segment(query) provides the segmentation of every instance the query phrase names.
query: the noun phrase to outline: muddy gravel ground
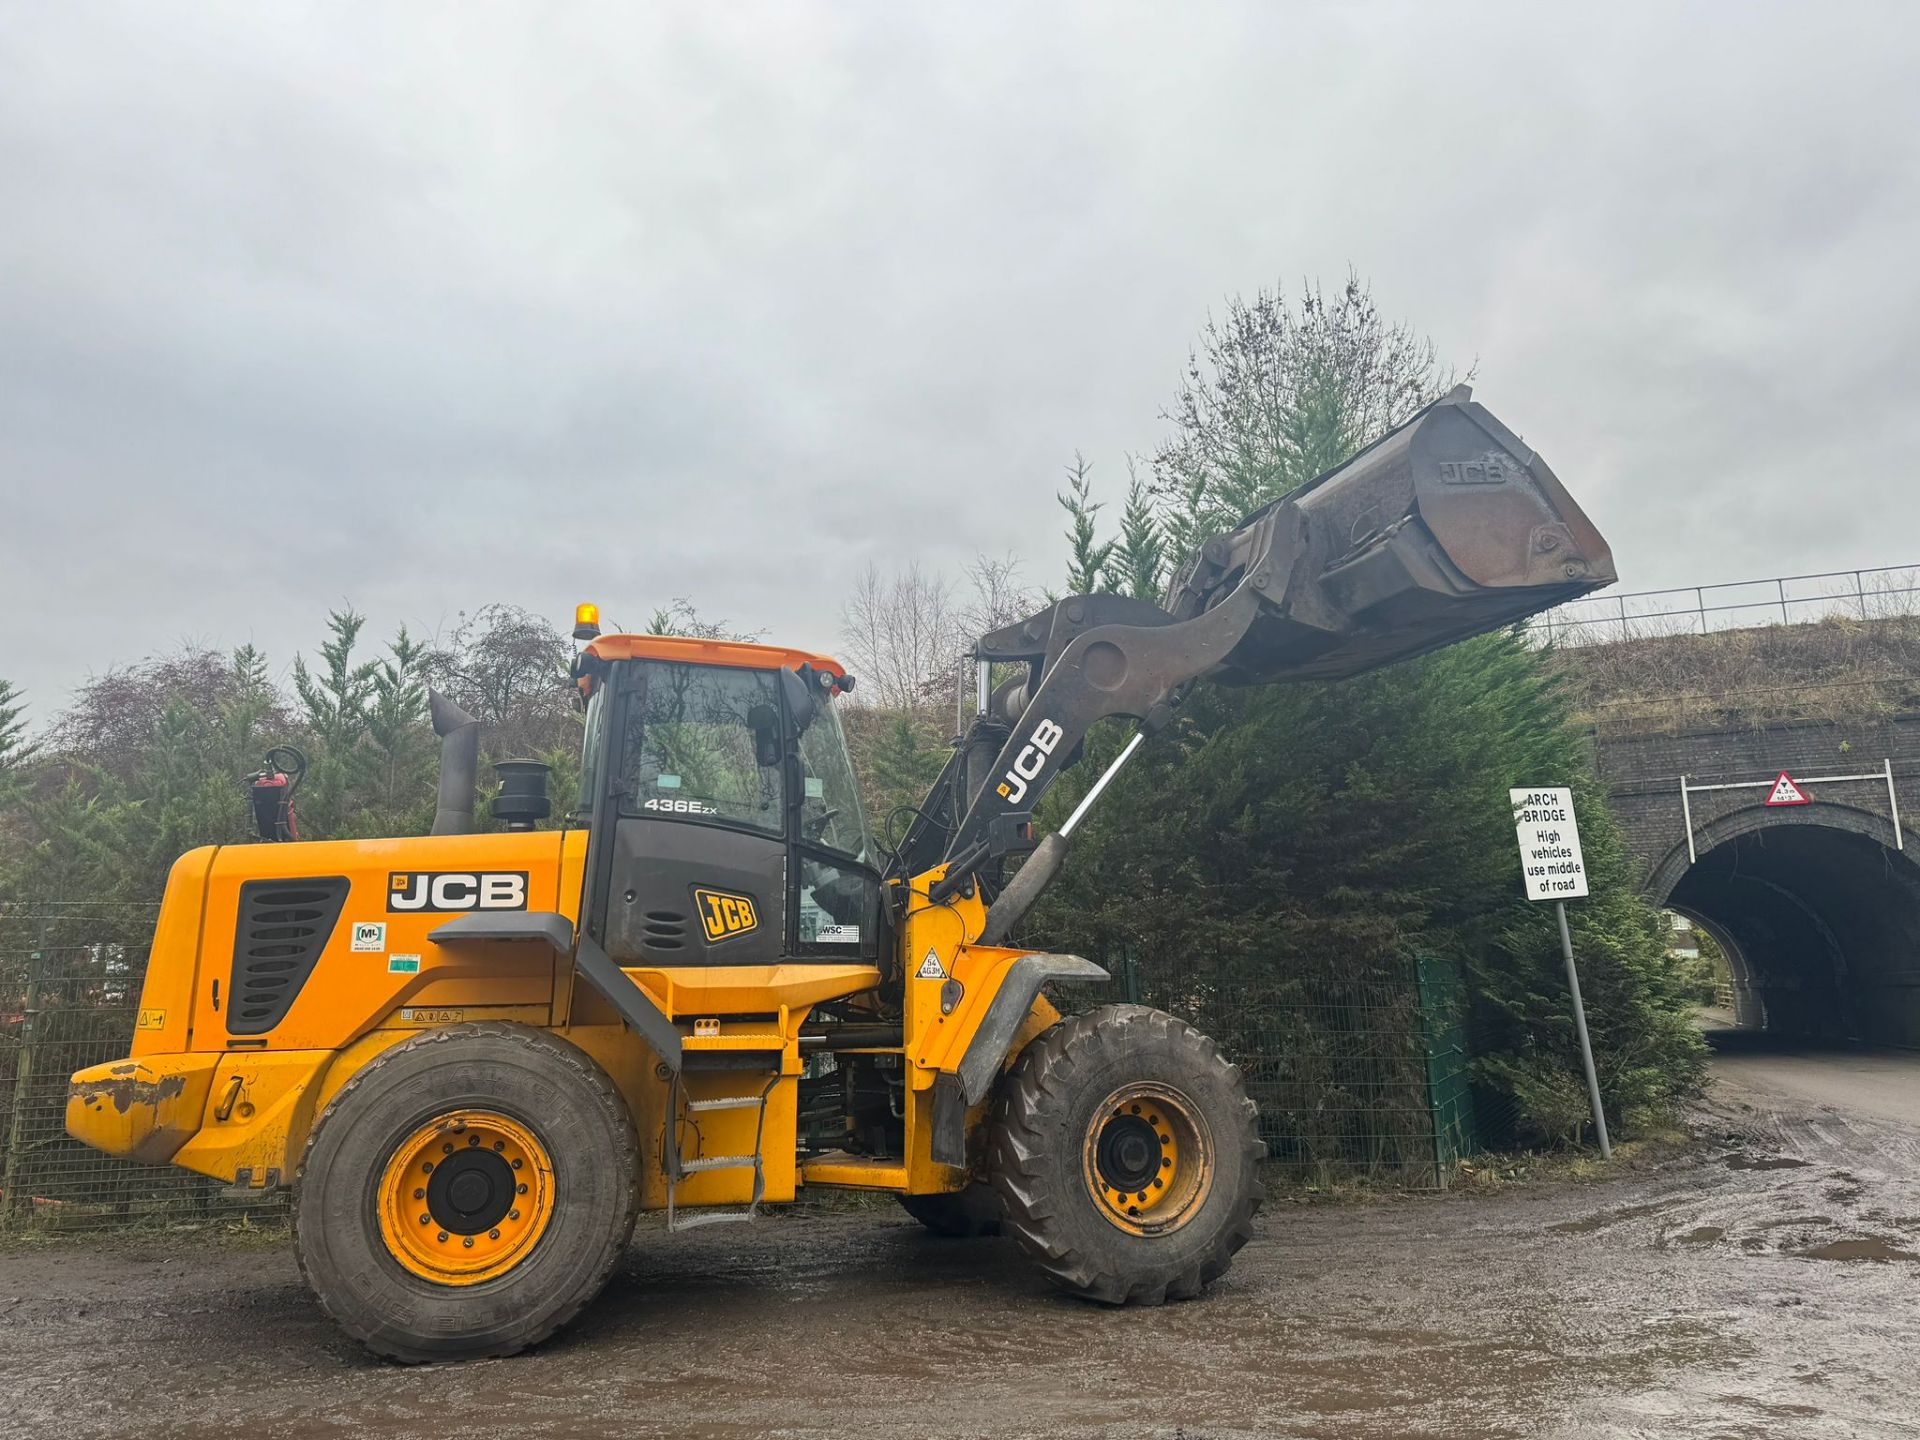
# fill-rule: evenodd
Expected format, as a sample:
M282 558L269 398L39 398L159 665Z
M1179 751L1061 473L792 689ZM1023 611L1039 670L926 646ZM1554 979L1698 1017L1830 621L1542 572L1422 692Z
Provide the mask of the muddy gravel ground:
M0 1252L0 1435L17 1436L617 1436L1383 1436L1920 1436L1920 1118L1920 1058L1729 1053L1701 1121L1705 1142L1685 1158L1614 1180L1356 1205L1272 1208L1231 1274L1199 1301L1147 1311L1101 1309L1055 1295L1006 1241L937 1241L891 1210L782 1218L672 1237L644 1227L623 1272L576 1326L535 1353L504 1361L411 1369L371 1361L331 1329L302 1289L289 1251L197 1239L27 1246ZM1849 1105L1848 1063L1878 1103Z

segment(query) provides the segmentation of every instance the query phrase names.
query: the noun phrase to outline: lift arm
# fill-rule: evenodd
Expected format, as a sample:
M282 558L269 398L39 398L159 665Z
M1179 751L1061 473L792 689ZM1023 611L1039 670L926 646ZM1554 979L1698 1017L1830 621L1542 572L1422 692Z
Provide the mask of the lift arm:
M918 813L899 854L911 874L944 860L955 886L988 862L1019 850L1034 804L1060 772L1076 761L1088 728L1107 716L1131 717L1147 736L1161 729L1194 681L1246 684L1353 676L1500 627L1615 581L1610 548L1539 456L1481 406L1463 385L1335 469L1253 514L1232 532L1209 539L1174 577L1162 605L1113 595L1072 596L978 640L973 654L983 677L993 664L1025 664L1026 673L990 694ZM1049 837L995 903L982 941L1001 939L1057 870L1067 838L1088 807L1084 803L1061 832ZM1138 747L1139 735L1088 797L1089 803Z

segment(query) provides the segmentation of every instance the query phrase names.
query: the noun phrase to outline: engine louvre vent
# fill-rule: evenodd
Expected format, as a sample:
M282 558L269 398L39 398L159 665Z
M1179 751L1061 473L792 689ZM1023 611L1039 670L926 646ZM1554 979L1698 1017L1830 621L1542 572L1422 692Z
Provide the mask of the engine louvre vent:
M645 911L641 945L644 950L671 951L684 948L686 917L678 912L659 910Z
M339 919L350 886L345 876L307 879L248 881L241 886L228 1002L227 1029L233 1035L258 1035L272 1030L283 1019L312 972Z

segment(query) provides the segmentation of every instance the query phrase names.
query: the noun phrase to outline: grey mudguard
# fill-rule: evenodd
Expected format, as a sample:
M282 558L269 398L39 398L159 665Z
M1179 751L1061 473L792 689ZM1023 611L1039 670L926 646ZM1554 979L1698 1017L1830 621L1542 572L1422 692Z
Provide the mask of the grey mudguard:
M523 912L467 913L444 923L429 933L428 940L437 945L479 942L545 941L557 954L568 955L573 947L574 930L571 921L557 912Z
M1080 956L1036 952L1017 959L1010 967L957 1069L965 1105L975 1105L986 1095L1043 984L1049 980L1082 983L1108 980L1107 970Z

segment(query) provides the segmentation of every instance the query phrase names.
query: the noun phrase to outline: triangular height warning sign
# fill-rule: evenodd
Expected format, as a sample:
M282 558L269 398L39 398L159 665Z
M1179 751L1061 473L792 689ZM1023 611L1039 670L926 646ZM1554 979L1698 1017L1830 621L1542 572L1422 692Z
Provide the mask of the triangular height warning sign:
M1811 803L1810 798L1802 791L1786 771L1781 771L1765 803L1766 806L1791 806Z

